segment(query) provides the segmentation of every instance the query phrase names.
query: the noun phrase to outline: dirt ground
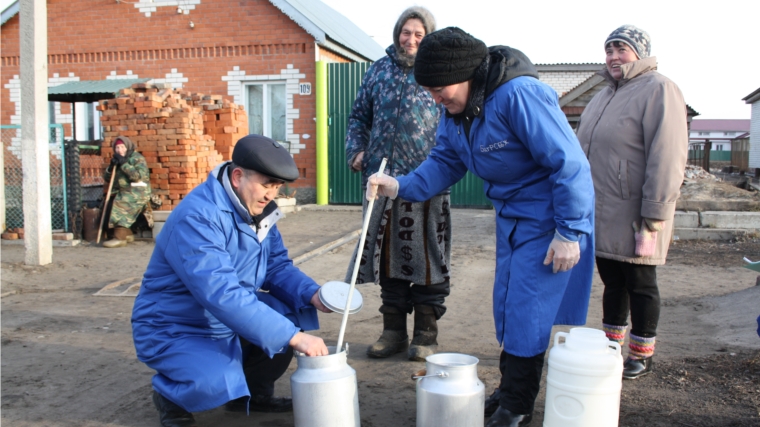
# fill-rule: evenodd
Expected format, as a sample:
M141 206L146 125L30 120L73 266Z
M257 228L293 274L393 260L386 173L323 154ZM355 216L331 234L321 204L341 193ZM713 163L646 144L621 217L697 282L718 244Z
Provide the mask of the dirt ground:
M137 427L158 425L158 415L150 400L152 371L136 359L131 337L130 317L134 297L99 297L91 295L114 280L142 275L153 249L153 241L138 241L125 248L110 250L91 245L54 249L54 263L41 267L25 266L23 246L2 245L1 257L2 301L1 392L2 426L109 426ZM758 273L742 268L742 257L760 260L760 240L750 239L736 242L675 241L667 265L657 269L663 304L657 346L655 373L623 384L619 426L760 426L760 344L756 320L760 312L760 286L755 286ZM479 358L478 375L489 393L498 385L498 349L490 310L495 251L493 210L453 210L453 276L447 314L440 320L439 351L465 353ZM379 287L370 284L358 286L364 301L363 310L349 318L345 341L350 344L349 363L357 372L362 427L414 426L416 417L415 383L409 377L425 363L409 361L401 354L384 360L368 359L364 351L381 333ZM361 228L361 213L356 207L308 209L289 215L278 224L294 259ZM304 261L298 266L320 283L343 279L355 241ZM293 414L229 414L219 408L196 414L200 426L293 426ZM320 313L322 328L315 333L334 346L342 317ZM601 329L601 282L595 278L587 326ZM296 369L296 361L277 385L277 395L290 395L289 375ZM534 427L543 423L545 379L536 406ZM568 331L568 327L557 327L554 331Z

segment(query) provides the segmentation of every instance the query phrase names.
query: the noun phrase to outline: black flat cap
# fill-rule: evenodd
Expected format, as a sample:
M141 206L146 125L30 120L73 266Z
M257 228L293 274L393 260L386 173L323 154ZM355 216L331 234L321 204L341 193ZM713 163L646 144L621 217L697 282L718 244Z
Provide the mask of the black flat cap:
M261 135L252 134L244 137L237 141L232 154L232 160L236 165L246 169L252 170L276 179L288 182L294 182L300 175L293 158L287 150L275 140Z

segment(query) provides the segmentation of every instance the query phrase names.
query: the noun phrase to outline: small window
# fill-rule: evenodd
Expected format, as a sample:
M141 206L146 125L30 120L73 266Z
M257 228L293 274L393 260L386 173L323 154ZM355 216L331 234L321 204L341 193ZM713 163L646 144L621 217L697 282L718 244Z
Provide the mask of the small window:
M711 132L701 131L697 133L699 134L697 135L704 136L708 136L710 133Z
M724 136L735 136L736 134L736 132L724 132Z
M260 134L281 142L286 142L286 101L285 86L284 82L273 83L251 84L246 87L248 113L249 117L249 131L253 134Z
M716 151L723 151L723 144L717 144L715 148Z

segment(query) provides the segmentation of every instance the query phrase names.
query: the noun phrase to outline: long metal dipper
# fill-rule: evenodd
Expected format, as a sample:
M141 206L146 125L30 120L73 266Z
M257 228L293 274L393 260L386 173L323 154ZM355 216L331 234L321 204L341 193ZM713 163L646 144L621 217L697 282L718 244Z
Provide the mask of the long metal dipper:
M338 339L336 349L336 353L340 352L342 347L343 341L353 294L361 260L362 253L366 239L366 235L375 200L373 199L368 201L367 209L366 210L358 248L354 267L351 279L350 286L343 315ZM383 158L377 175L382 175L386 165L387 158Z

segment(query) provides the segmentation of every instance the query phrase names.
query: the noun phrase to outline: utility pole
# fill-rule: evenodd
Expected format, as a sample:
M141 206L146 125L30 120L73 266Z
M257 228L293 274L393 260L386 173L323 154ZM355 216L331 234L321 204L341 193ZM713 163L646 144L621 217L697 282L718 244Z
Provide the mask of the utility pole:
M21 111L23 190L23 199L25 246L25 265L45 265L52 263L52 231L50 193L49 126L47 91L48 67L47 62L47 19L46 0L20 0L20 51Z

